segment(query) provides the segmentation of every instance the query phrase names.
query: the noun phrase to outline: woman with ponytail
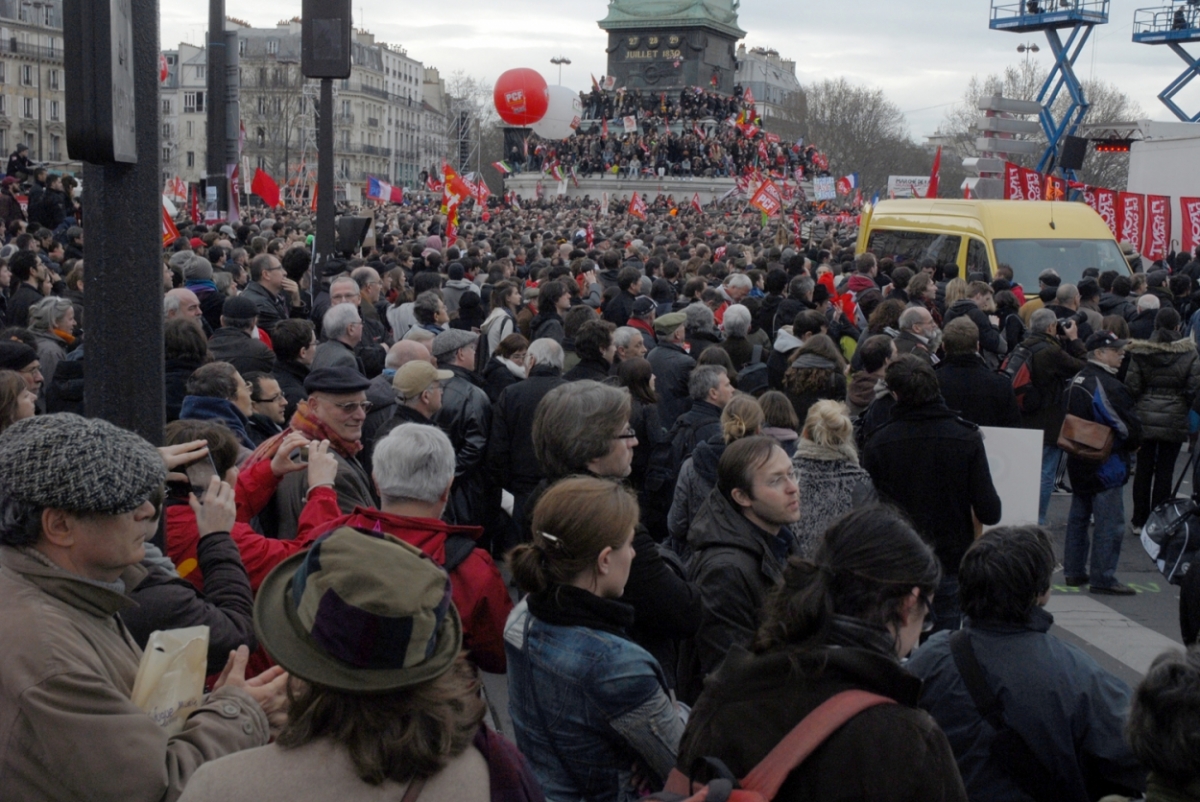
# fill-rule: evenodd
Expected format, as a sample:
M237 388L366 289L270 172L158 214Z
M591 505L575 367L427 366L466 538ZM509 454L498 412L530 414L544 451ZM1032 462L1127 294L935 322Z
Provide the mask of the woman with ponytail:
M805 762L791 772L774 799L778 802L809 800L859 800L865 802L952 802L967 799L948 740L930 717L916 706L922 684L900 664L921 638L940 578L940 565L933 551L897 511L873 504L835 521L821 540L811 560L791 557L780 585L768 599L752 650L734 646L719 669L708 680L690 718L675 765L687 774L700 758L723 760L735 777L743 777L807 715L839 692L858 688L894 701L864 710L827 738Z
M760 403L752 395L736 394L721 411L721 432L696 445L692 455L683 462L675 488L672 502L668 515L668 531L673 547L682 556L687 553L686 543L688 530L696 514L716 484L718 463L727 445L735 441L761 432L765 417Z
M674 762L684 722L670 696L664 672L652 655L627 637L634 609L620 601L634 555L633 539L639 513L637 499L615 481L578 475L558 482L542 494L532 512L533 541L509 552L509 565L520 591L529 594L510 614L505 631L511 713L518 746L529 761L548 799L622 802L636 798L642 786L660 789Z
M799 542L799 555L809 558L815 551L820 537L833 522L849 511L875 501L877 497L870 475L860 466L854 439L854 430L845 405L839 401L823 400L812 404L793 458L803 500L800 520L791 527Z

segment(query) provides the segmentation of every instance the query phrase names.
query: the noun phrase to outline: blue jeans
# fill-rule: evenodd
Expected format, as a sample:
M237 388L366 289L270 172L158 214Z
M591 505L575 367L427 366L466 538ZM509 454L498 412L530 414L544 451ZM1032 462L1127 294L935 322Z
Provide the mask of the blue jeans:
M1068 577L1090 577L1089 584L1094 587L1111 587L1117 585L1116 572L1125 525L1121 486L1092 495L1074 493L1070 509L1064 551L1064 574ZM1090 571L1084 569L1088 559L1089 544L1088 529L1091 516L1095 519L1091 545Z
M1038 526L1046 526L1048 506L1054 489L1057 471L1063 451L1056 446L1047 446L1043 446L1038 517Z

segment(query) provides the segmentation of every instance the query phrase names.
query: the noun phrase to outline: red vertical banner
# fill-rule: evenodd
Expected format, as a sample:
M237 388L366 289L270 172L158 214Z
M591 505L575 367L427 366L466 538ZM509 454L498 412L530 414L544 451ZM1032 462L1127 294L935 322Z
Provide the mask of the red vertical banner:
M1118 240L1130 243L1136 252L1140 253L1142 248L1145 219L1145 195L1137 193L1121 192L1118 196Z
M1200 197L1182 197L1180 201L1181 211L1181 223L1182 229L1181 250L1194 254L1196 248L1200 243Z
M1144 238L1144 254L1151 262L1165 259L1170 249L1171 213L1169 196L1148 195L1146 201L1146 218Z
M1082 199L1084 203L1095 211L1097 210L1097 205L1096 188L1091 186L1085 186L1082 190Z
M1021 168L1021 174L1023 182L1025 186L1025 198L1028 200L1037 200L1043 198L1043 180L1041 174L1034 170L1026 168Z
M1006 161L1005 167L1004 200L1025 200L1025 186L1021 174L1021 168L1017 165Z
M1096 201L1095 209L1113 233L1115 238L1118 234L1117 194L1114 190L1099 188L1095 188L1094 193Z

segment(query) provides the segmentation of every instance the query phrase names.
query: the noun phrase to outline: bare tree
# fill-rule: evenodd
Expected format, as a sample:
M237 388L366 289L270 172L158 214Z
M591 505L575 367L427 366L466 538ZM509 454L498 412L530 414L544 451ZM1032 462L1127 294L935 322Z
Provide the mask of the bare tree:
M1049 72L1036 63L1020 62L1005 69L1004 73L971 78L960 102L948 110L938 134L948 143L943 158L943 178L961 181L966 174L961 165L961 159L980 155L975 145L977 120L983 113L978 110L979 102L988 96L999 94L1009 99L1036 100ZM1108 124L1134 121L1144 114L1137 103L1111 84L1101 81L1083 81L1083 89L1090 106L1084 124ZM1128 154L1106 154L1090 153L1083 170L1077 172L1080 180L1093 185L1122 189L1126 186L1128 167ZM1034 156L1011 155L1007 157L1012 162L1028 167L1035 167L1047 142L1043 132L1025 138L1039 143L1039 154ZM1069 96L1063 91L1052 110L1056 119L1062 119L1070 102Z
M829 156L830 172L836 175L858 172L861 186L867 191L885 188L889 174L920 174L931 169L932 156L913 142L908 132L906 119L896 104L886 98L882 90L854 85L840 78L820 82L806 87L807 112L804 121L806 140L820 148Z

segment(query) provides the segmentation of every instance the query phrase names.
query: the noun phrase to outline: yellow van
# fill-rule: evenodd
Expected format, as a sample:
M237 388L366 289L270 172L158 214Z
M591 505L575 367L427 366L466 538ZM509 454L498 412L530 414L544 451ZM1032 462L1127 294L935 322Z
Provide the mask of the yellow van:
M1030 293L1038 292L1038 274L1047 269L1054 269L1065 283L1078 283L1087 267L1130 273L1130 269L1113 235L1101 217L1087 205L1077 202L915 199L909 200L886 200L864 208L855 253L871 250L880 256L918 262L929 256L943 266L954 264L963 278L972 273L984 273L991 281L996 265L1006 264L1014 270L1014 282Z

